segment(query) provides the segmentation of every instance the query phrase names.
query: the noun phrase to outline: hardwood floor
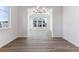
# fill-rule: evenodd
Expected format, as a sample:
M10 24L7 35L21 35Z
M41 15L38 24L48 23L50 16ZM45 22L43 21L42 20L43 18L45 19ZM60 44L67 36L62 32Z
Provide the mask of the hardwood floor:
M79 48L78 48L65 40L60 38L58 39L59 38L55 39L57 38L52 39L52 38L47 40L43 39L37 40L39 39L27 39L23 38L19 38L15 40L8 44L2 48L0 48L0 52L78 52L79 50Z

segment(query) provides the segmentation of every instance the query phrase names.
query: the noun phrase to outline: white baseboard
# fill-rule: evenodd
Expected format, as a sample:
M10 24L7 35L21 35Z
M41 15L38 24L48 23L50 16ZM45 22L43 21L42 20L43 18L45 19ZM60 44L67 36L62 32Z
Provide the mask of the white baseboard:
M3 44L0 44L0 48L1 48L8 44L17 38L16 36L14 39L5 41Z
M79 47L79 44L76 43L72 41L65 37L53 37L56 38L62 38L66 40L71 43L77 47ZM1 48L11 42L17 38L19 37L15 37L14 39L10 40L7 41L2 44L0 44L0 48ZM27 37L26 36L26 38L27 38Z
M61 37L74 45L79 48L79 44L77 44L77 43L72 41L65 37Z
M53 37L53 39L62 39L62 37Z

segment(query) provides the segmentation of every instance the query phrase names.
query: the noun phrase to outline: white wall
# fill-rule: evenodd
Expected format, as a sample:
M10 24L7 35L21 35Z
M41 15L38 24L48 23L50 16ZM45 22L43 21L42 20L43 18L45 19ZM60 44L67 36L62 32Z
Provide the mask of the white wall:
M11 28L7 29L3 29L2 31L0 28L0 47L4 46L5 45L15 39L17 35L17 7L13 7L12 5L11 10L11 25L12 23Z
M71 7L73 6L68 7L70 6L66 7L63 7L63 36L65 39L79 47L79 7L75 6Z
M11 28L7 29L6 29L1 30L0 28L0 47L1 47L12 41L17 37L26 37L27 35L27 21L28 23L27 16L27 8L29 7L22 7L24 6L18 7L16 7L12 6L11 9L11 25L12 23ZM61 12L61 7L52 7L53 9L53 24L54 30L53 28L54 32L54 36L58 37L62 35L61 30L62 32L61 27L62 29L61 23L62 25ZM17 21L18 21L18 22L17 23Z
M27 22L28 24L27 15L27 7L21 6L22 7L18 7L18 36L21 37L26 37L27 35Z
M29 7L25 7L21 6L22 7L18 7L18 13L19 17L18 15L19 20L18 25L18 36L22 37L26 37L27 35L27 21L28 23L27 16L27 8ZM62 10L61 12L61 7L57 6L59 7L54 6L56 7L50 7L53 8L53 30L54 34L53 32L54 37L61 37L62 33L62 19L61 14Z
M62 7L60 6L56 7L53 7L53 36L56 37L61 37L62 35Z
M32 23L32 18L29 17L36 14L33 13L33 9L37 7L32 7L32 8L29 7L28 9L28 37L42 37L42 38L45 37L46 38L46 37L49 37L49 36L52 37L53 36L53 26L52 26L52 23L53 21L52 21L52 18L53 18L53 12L52 11L54 10L52 8L47 8L47 7L45 7L47 9L46 14L43 14L44 15L47 17L48 20L47 21L48 22L47 27L44 27L44 28L34 28L34 27L33 28L31 24ZM41 15L42 15L42 14ZM51 33L50 32L51 32ZM50 34L49 33L50 33ZM50 35L51 34L51 35Z
M74 44L79 47L79 38L78 40L79 36L79 25L78 27L79 23L79 7L75 7L77 6L73 7L69 6L71 7L68 6L67 8L66 6L62 8L63 7L55 7L57 6L51 8L53 8L53 30L54 34L53 32L55 38L56 37L61 37L63 32L63 37L70 42ZM11 10L11 21L12 27L11 28L2 30L0 28L0 47L1 47L14 40L17 36L17 35L21 37L26 37L27 35L27 21L28 23L27 16L27 8L29 7L13 7L12 5ZM18 10L18 14L17 12Z

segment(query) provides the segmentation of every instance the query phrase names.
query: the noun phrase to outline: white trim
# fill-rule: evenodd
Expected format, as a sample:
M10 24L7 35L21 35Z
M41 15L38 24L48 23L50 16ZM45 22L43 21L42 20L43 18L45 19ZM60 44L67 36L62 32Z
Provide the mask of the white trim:
M67 39L69 38L63 37L61 38L63 38L74 45L77 47L79 47L79 44L75 43L77 42L72 42L74 41Z
M17 38L16 36L15 38L11 40L11 39L4 42L5 43L0 44L0 48L1 48L8 44Z

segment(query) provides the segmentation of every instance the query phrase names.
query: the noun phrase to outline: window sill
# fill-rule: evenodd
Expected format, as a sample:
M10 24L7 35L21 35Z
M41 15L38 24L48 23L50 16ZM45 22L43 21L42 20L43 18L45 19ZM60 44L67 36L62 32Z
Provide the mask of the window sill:
M7 30L11 28L9 27L2 27L4 28L0 28L0 30Z

